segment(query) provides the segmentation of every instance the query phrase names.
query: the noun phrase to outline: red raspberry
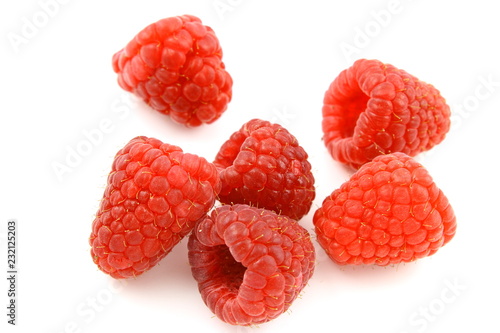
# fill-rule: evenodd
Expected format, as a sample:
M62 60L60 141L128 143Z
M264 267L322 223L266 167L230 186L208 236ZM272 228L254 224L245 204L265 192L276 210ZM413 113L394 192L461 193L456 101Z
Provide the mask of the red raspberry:
M437 187L426 169L410 157L401 152L376 157L364 165L345 183L324 200L322 207L316 211L313 220L319 242L333 261L341 265L350 264L374 264L382 266L404 262L410 262L423 257L432 255L452 239L456 230L456 219L452 208L443 192Z
M157 139L137 136L116 154L101 203L92 226L90 241L92 258L101 270L115 278L135 277L150 269L176 245L213 206L217 193L220 189L220 180L215 166L203 158L183 152L179 147L163 143Z
M238 204L233 206L226 205L215 209L211 214L197 224L189 238L188 246L189 260L193 276L198 283L201 296L207 306L223 321L233 325L249 325L263 323L275 318L287 310L307 283L314 271L315 257L314 247L310 239L309 233L294 220L267 210L254 208L247 205Z
M166 18L146 27L129 42L125 48L116 53L113 57L113 69L118 75L118 83L124 90L135 93L154 109L165 114L169 114L174 121L190 126L198 126L204 123L211 123L218 119L226 109L232 95L232 78L225 69L225 65L222 61L222 51L217 37L211 28L202 24L199 18L189 15Z
M232 134L229 140L224 143L216 157L214 163L221 171L222 189L219 195L219 200L223 203L229 204L236 203L247 204L269 209L297 220L307 214L315 197L314 179L307 153L298 143L296 138L280 125L257 119L253 119L242 126L240 130Z
M324 133L324 142L334 159L357 168L378 155L399 152L412 156L431 148L443 140L450 127L450 109L437 89L430 85L389 64L384 64L377 60L362 59L355 62L353 66L341 72L326 91L324 99L322 128Z

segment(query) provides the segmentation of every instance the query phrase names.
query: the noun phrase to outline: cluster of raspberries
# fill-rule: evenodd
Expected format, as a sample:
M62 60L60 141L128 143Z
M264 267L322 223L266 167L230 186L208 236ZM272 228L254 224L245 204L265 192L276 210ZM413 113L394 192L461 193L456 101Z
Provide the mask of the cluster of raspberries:
M101 203L93 222L89 240L92 258L99 269L115 278L135 278L152 268L187 235L189 264L204 302L221 320L233 325L253 325L269 321L286 311L308 283L315 269L315 250L310 233L298 223L310 211L315 195L315 181L306 152L295 137L282 126L254 118L240 127L222 146L212 162L157 139L143 136L135 137L116 153ZM342 72L331 84L324 97L323 120L324 143L334 159L351 167L353 171L351 178L331 193L313 215L314 230L319 244L333 261L340 265L374 264L383 266L412 261L433 254L454 237L456 226L455 214L446 197L423 166L411 157L442 142L450 126L450 110L438 90L402 70L375 60L362 59ZM219 42L212 29L202 24L197 17L185 15L161 20L148 26L112 58L120 87L139 96L151 107L170 116L174 121L191 127L213 122L221 116L231 99L232 79L225 69Z

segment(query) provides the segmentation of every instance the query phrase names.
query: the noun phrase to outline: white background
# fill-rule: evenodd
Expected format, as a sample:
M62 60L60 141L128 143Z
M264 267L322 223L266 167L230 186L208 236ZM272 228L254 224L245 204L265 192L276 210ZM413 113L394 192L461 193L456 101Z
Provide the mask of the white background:
M16 332L177 332L201 330L206 332L301 332L312 329L322 332L404 332L499 331L498 317L500 293L498 283L499 188L498 165L500 86L499 14L492 1L376 1L284 1L238 0L166 1L25 0L0 3L1 184L0 199L1 268L6 266L6 224L9 218L18 220L18 292L17 327L7 325L7 280L0 282L1 331ZM418 157L448 197L456 212L458 225L456 237L433 257L393 267L338 267L319 249L315 275L288 312L271 322L252 328L239 328L228 325L215 318L202 301L190 273L185 239L156 268L134 280L118 283L98 270L90 258L88 238L114 153L136 135L152 136L212 160L222 143L245 122L256 117L280 123L293 133L309 154L317 185L317 196L310 214L300 222L312 233L312 215L326 196L348 179L351 172L330 158L321 140L321 111L323 94L336 75L359 58L373 58L390 63L437 87L452 107L453 127L443 143ZM194 14L214 29L223 47L225 63L234 80L233 98L226 113L214 124L191 129L171 123L170 119L138 102L118 87L110 58L145 26L162 18L183 14ZM58 177L53 165L66 163L72 161L67 171ZM87 155L71 159L70 151L79 149ZM86 134L96 134L90 146Z

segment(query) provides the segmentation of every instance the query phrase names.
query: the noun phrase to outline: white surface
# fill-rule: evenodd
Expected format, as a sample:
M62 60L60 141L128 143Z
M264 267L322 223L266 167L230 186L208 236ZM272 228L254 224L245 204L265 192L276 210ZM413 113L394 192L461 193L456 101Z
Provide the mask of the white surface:
M201 1L3 1L0 6L1 38L0 84L2 117L0 128L2 147L0 208L2 268L6 265L6 220L18 219L18 326L6 324L7 279L0 279L1 331L16 332L194 332L302 332L310 329L323 332L405 332L498 331L498 300L500 295L496 265L499 232L498 201L500 184L494 158L498 152L500 112L499 24L497 8L489 1L460 2L450 1L276 1L211 0ZM457 236L433 257L395 267L339 267L332 263L318 246L318 262L315 275L288 312L259 328L230 327L214 317L202 301L189 270L185 240L158 266L138 279L119 284L98 270L91 260L87 241L114 153L133 137L145 134L182 147L186 151L212 159L223 142L247 120L256 117L282 123L294 134L309 154L317 183L317 197L310 214L300 222L312 233L312 214L326 196L350 176L348 171L329 157L321 140L321 110L323 94L332 80L356 58L374 58L392 64L438 87L453 109L453 128L444 142L435 149L418 157L455 208L458 222ZM166 117L131 99L117 84L110 57L145 26L162 18L186 13L196 15L215 30L223 47L225 63L234 80L234 96L227 112L213 125L189 129L174 124ZM60 180L52 168L55 162L66 164L70 149L87 149L89 153L73 163ZM89 146L85 133L95 133L95 142ZM11 41L14 35L25 40L15 48ZM342 50L348 44L355 49L349 58ZM28 28L29 22L40 25L34 30ZM99 128L104 131L100 140L95 132Z

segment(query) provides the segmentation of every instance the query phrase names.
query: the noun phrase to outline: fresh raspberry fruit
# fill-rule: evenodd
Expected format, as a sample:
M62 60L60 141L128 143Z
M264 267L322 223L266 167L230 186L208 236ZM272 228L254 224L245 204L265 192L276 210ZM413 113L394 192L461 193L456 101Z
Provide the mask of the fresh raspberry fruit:
M307 214L315 197L314 179L307 153L298 143L296 138L280 125L257 119L253 119L242 126L240 130L232 134L229 140L224 143L216 157L214 163L221 171L222 189L219 195L219 200L223 203L230 204L241 203L268 209L297 220Z
M436 88L393 66L376 60L361 59L355 62L353 66L341 72L331 84L324 97L322 129L324 133L324 142L333 158L356 168L377 156L394 152L402 152L412 157L420 152L428 150L443 140L450 127L450 109Z
M116 154L101 203L92 226L90 241L92 258L101 270L115 278L125 278L138 276L152 267L170 251L194 226L196 221L204 217L213 206L217 193L220 189L220 180L215 166L201 157L183 152L179 147L163 143L157 139L137 136Z
M294 220L267 210L239 204L233 206L227 205L216 208L209 216L198 222L189 238L188 247L189 260L193 276L197 282L202 298L207 306L223 321L233 325L249 325L263 323L275 318L288 309L307 283L314 271L315 251L308 232Z
M166 18L148 26L138 34L121 50L114 55L112 61L114 70L118 75L118 83L124 90L135 93L154 109L165 114L169 114L174 121L191 127L213 122L219 118L225 110L232 97L232 78L225 69L225 65L222 61L222 51L217 37L211 28L202 24L199 18L189 15Z
M351 178L324 200L322 207L316 211L313 220L319 242L333 261L341 265L350 264L374 264L382 266L404 262L410 262L423 257L432 255L452 239L456 230L456 220L453 210L444 194L436 185L426 169L410 157L401 152L376 157L361 167Z

